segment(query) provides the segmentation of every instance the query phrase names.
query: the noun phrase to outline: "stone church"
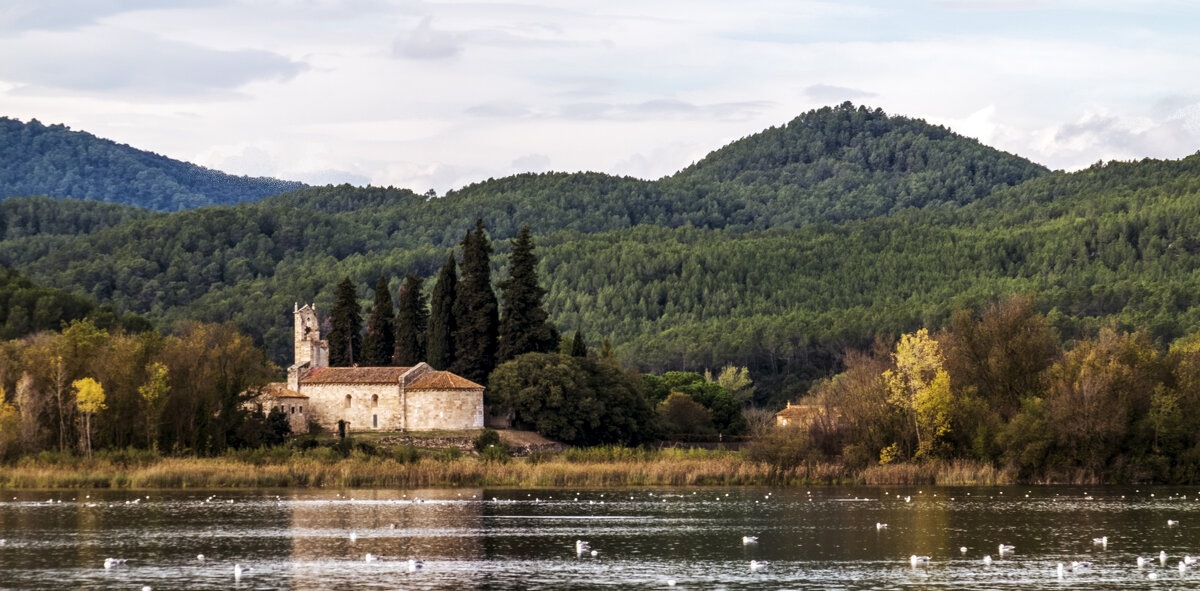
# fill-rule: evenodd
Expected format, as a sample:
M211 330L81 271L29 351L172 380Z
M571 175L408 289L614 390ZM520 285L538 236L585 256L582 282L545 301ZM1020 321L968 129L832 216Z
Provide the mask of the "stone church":
M339 420L346 421L351 431L458 430L484 428L483 386L449 372L436 370L424 362L411 367L328 367L328 342L320 338L320 325L314 304L294 308L294 363L288 369L287 382L270 384L264 389L261 401L266 409L281 405L288 415L294 432L306 432L310 421L328 430L336 430Z

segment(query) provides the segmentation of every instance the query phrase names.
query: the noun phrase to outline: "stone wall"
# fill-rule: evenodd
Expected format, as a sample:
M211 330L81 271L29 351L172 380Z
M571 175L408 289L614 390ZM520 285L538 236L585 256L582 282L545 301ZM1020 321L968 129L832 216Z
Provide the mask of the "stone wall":
M329 430L336 430L338 420L349 421L351 431L380 430L400 430L399 397L399 386L392 384L302 384L302 392L309 396L309 410L322 427ZM351 397L351 408L345 408L345 398L348 393ZM376 406L371 403L373 395L378 397Z
M481 390L451 390L445 391L429 390L407 391L408 430L429 430L446 429L450 430L483 428L484 424L483 396Z

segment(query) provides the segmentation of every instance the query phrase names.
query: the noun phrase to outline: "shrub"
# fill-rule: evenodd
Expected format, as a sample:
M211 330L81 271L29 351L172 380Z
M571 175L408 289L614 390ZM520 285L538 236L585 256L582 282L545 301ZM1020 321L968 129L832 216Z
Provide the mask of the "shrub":
M491 446L502 445L502 441L497 431L492 429L484 429L473 441L474 448L477 452L482 453Z
M392 456L398 463L405 464L410 464L418 462L420 458L420 454L417 448L411 445L398 445L393 451Z

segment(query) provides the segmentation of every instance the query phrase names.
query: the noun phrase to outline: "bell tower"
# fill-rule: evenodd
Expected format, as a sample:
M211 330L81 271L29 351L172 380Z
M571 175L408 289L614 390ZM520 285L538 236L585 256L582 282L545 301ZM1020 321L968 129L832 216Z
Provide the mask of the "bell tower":
M307 304L303 307L299 307L297 303L294 307L294 363L298 368L307 364L311 368L324 367L328 365L328 344L320 339L320 327L315 304Z

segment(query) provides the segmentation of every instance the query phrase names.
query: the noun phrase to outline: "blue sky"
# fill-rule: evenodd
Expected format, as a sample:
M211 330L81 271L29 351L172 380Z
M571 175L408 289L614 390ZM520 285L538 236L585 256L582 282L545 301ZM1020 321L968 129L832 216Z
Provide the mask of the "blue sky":
M589 170L651 178L668 175L731 141L787 121L812 108L848 100L936 123L1057 169L1076 169L1104 159L1180 158L1200 149L1200 6L1180 1L948 0L918 2L741 0L435 2L378 0L93 0L19 0L0 6L0 115L56 123L236 174L264 175L305 181L389 185L442 192L468 183L520 172Z

